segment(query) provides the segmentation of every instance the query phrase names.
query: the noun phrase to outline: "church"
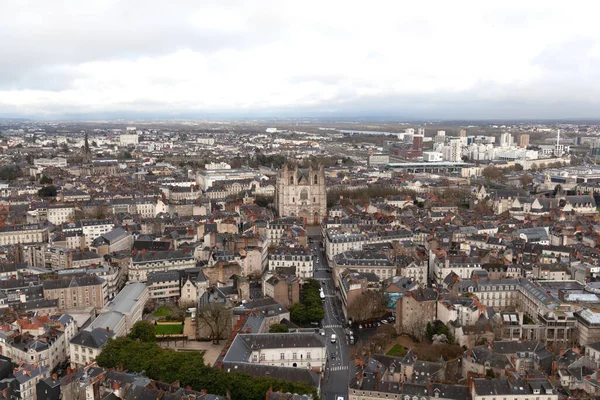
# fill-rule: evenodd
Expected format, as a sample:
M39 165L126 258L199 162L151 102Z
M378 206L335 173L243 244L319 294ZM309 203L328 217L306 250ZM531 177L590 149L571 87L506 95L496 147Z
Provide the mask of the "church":
M311 167L307 169L300 169L296 166L292 168L285 164L278 176L276 184L275 204L280 217L291 216L300 217L308 224L320 224L322 220L326 215L327 199L325 183L325 175L323 167L319 166L316 170Z

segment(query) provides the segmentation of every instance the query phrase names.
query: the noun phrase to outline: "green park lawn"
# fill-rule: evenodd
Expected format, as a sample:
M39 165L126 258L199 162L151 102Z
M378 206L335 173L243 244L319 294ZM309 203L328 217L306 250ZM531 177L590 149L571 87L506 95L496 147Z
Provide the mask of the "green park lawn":
M156 317L165 317L169 315L170 313L170 309L166 306L160 306L154 313L153 315Z
M183 324L157 324L159 325L155 325L155 331L156 335L175 334L182 334L183 332Z
M394 345L387 353L388 356L403 357L405 354L406 356L406 349L402 346L398 344Z

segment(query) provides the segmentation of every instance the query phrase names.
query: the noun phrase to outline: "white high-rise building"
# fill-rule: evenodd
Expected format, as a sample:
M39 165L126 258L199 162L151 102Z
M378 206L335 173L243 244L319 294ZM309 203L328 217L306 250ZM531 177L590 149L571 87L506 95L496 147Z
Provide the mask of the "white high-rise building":
M502 133L500 137L500 147L512 147L513 145L513 138L511 133L505 132L506 133Z
M454 162L458 162L462 161L462 141L459 139L451 139L447 145L443 147L443 155L445 161Z
M435 137L434 138L434 143L444 143L445 141L446 136L445 135L445 131L438 131Z

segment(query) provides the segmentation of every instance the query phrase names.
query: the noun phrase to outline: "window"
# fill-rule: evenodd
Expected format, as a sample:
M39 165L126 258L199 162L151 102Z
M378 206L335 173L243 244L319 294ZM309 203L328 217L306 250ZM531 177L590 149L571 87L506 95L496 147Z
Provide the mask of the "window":
M315 174L313 180L313 184L316 184L314 185L318 184L318 176L319 175Z
M257 362L258 360L258 358L256 354L254 354L253 357L253 362Z
M297 353L294 352L293 355L293 359L296 360L297 358Z
M263 361L265 360L265 354L260 354L260 360Z
M294 177L292 176L290 176L289 180L289 184L292 185L294 184Z
M303 200L308 200L308 191L305 189L303 189L300 194L300 199Z
M280 353L280 359L283 360L285 359L285 353Z

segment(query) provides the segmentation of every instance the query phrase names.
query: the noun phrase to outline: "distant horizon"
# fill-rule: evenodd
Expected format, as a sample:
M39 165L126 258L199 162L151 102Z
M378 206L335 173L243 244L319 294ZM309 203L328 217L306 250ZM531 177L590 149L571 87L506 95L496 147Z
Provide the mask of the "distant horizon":
M77 2L70 0L58 7L52 2L33 0L0 2L0 55L0 117L42 120L184 119L353 118L377 118L396 121L593 120L600 119L600 36L594 4L571 4L550 0L540 5L515 1L454 3L440 0L425 3L384 0L370 4L331 0L324 3L316 0L263 2L182 1L169 9L162 0L118 2Z
M223 114L223 115L189 116L157 116L153 117L145 116L95 116L87 115L64 117L58 116L54 117L16 116L0 116L0 122L30 122L41 123L45 122L54 123L113 123L138 122L142 123L181 122L196 122L211 123L230 122L234 123L255 122L286 123L317 123L322 122L327 124L334 123L360 123L365 122L385 124L408 125L448 123L457 124L477 123L498 124L502 123L523 124L531 123L548 124L574 123L581 124L600 124L600 117L531 118L430 118L403 119L398 117L349 115L329 116L308 115L300 116L263 116L259 115L247 116Z

